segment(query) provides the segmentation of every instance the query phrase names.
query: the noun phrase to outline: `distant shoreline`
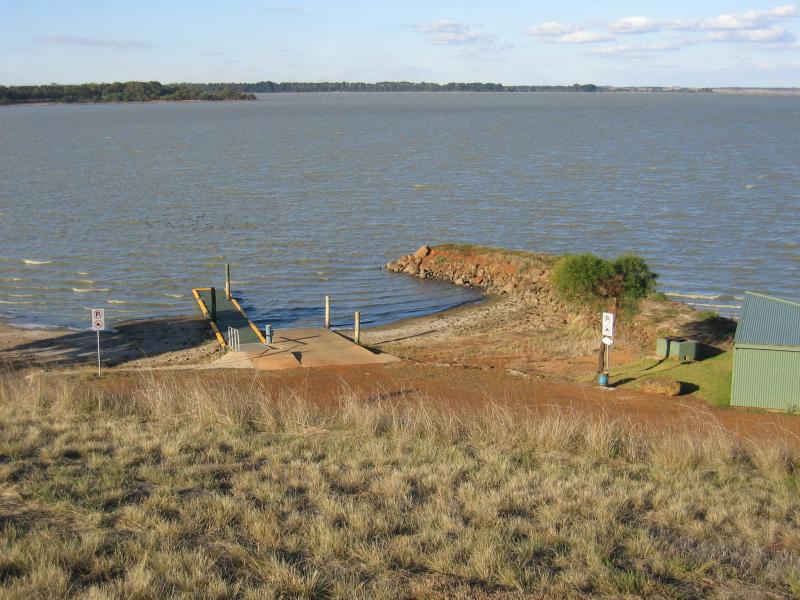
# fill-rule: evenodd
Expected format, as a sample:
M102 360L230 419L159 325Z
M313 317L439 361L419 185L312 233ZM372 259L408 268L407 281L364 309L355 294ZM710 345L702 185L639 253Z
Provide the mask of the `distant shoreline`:
M765 88L740 86L732 87L638 86L617 86L575 83L570 85L509 85L487 82L456 82L444 83L399 81L363 82L277 82L271 81L215 83L176 83L162 84L157 81L126 81L128 82L0 86L0 105L100 104L113 103L234 101L257 100L256 94L313 93L430 93L452 93L456 92L487 93L650 93L746 95L800 95L800 88L779 87Z
M45 103L84 104L166 101L201 101L256 100L255 95L240 89L232 89L228 86L211 86L204 84L175 83L163 85L157 81L129 81L109 83L87 83L72 85L55 84L22 86L0 86L0 105L11 105Z
M277 81L248 82L162 83L156 81L128 81L124 82L64 84L56 83L37 85L0 86L0 105L37 104L41 103L92 104L168 101L172 102L197 101L256 100L255 94L314 93L334 93L338 92L361 93L407 92L451 93L456 92L489 93L577 93L588 94L601 92L612 93L725 94L780 95L800 95L800 87L710 86L686 86L634 85L622 86L575 83L568 85L507 84L487 82L460 82L438 83L426 81L379 81L375 82L353 81Z
M206 100L198 99L176 100L168 100L159 99L155 100L129 101L98 101L76 102L42 101L0 103L0 109L7 107L28 107L81 106L116 105L138 105L161 104L216 104L235 103L255 101L257 99L218 99Z
M9 107L95 106L100 105L134 105L157 104L218 104L257 101L257 98L225 98L223 99L201 99L167 100L162 99L127 101L87 101L75 102L53 101L25 101L0 103L0 108ZM717 88L705 90L644 90L627 89L600 90L591 93L604 95L623 94L642 94L667 95L682 94L742 96L800 96L800 89L742 88ZM444 94L511 94L516 95L539 94L587 94L583 92L567 90L549 91L484 91L462 90L422 91L378 91L336 90L334 91L309 91L255 92L254 95L270 96L274 95L305 94L311 95L316 94L429 94L433 95Z
M800 88L713 88L712 92L717 94L740 95L778 95L787 96L800 95Z

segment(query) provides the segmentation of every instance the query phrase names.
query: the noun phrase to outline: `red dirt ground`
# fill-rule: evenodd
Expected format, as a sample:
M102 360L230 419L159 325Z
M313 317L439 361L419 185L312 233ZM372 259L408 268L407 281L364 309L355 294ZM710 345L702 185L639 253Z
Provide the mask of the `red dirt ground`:
M404 361L386 365L320 368L267 373L253 372L207 371L206 376L224 381L246 379L248 383L242 389L254 383L265 388L274 394L298 394L320 403L332 402L342 394L352 391L367 401L397 400L423 398L437 405L468 410L492 403L526 408L535 411L553 411L571 414L623 420L649 427L720 429L746 439L779 439L800 448L800 418L793 415L720 408L706 404L703 400L649 394L626 389L603 389L593 385L562 381L540 376L517 376L493 369L430 366ZM180 378L179 373L171 373L170 377Z

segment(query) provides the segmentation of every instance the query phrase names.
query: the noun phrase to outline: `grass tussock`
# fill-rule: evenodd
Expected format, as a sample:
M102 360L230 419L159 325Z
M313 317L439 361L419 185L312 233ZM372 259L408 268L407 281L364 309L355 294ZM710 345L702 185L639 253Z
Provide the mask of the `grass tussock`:
M627 423L553 412L533 414L495 403L470 412L444 408L422 399L405 401L343 389L326 404L309 402L303 395L275 396L257 381L160 376L101 381L16 374L0 380L0 597L156 598L170 596L223 598L302 597L392 598L399 597L766 597L800 595L800 482L797 453L787 444L744 442L712 426L650 431Z

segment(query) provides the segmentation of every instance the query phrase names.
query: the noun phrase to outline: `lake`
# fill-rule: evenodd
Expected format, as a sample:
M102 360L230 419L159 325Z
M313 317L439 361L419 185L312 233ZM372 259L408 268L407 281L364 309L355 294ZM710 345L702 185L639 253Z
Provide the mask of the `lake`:
M800 299L800 97L697 94L472 94L381 93L260 95L256 102L0 107L0 315L17 324L87 327L89 307L106 307L108 321L196 312L190 289L195 286L223 285L224 263L232 263L233 286L256 321L279 326L321 324L324 294L332 297L334 325L346 326L359 309L366 324L386 322L476 300L476 293L439 282L422 281L380 270L381 265L426 243L469 242L550 253L589 252L610 257L629 251L643 255L660 275L659 289L698 307L735 315L744 290L762 291L791 299Z

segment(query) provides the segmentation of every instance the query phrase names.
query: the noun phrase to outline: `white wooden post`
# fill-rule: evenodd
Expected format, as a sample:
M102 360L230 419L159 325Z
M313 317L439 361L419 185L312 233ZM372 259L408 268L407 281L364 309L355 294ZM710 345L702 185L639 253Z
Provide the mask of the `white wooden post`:
M355 343L360 344L360 312L356 311L354 314L354 339Z
M330 328L330 298L327 294L325 297L325 311L324 324L325 328Z
M230 268L230 264L225 264L225 293L226 299L231 300L231 287Z

